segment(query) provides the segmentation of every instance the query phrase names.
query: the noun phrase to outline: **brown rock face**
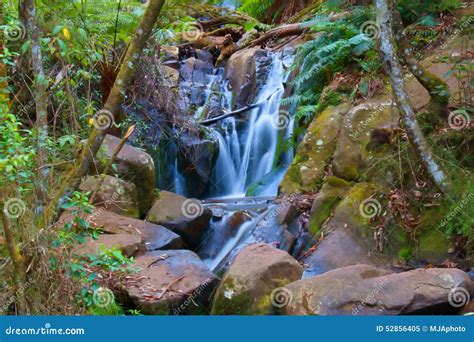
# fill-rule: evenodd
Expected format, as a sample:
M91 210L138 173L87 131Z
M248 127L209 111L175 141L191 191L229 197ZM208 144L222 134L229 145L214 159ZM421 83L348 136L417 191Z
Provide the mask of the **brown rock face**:
M147 220L164 226L173 231L182 237L188 248L193 249L198 247L208 226L212 213L209 209L204 208L201 202L195 199L186 199L185 197L166 191L161 191L158 198L154 203L152 207L147 214Z
M103 245L106 249L116 248L122 251L123 255L130 257L136 255L136 254L145 250L145 246L142 240L141 236L137 235L127 234L101 234L97 240L93 240L89 236L84 244L77 245L74 249L73 253L79 256L85 256L88 254L99 254Z
M144 314L199 314L208 313L212 293L219 280L198 257L195 253L185 250L170 250L150 252L136 258L134 266L140 270L137 274L133 274L120 284L120 295L127 302L138 308Z
M89 176L83 181L79 187L80 191L95 193L94 202L95 206L118 214L138 218L139 216L138 205L138 196L136 188L134 184L120 179L118 178L106 175L103 180L101 187L98 189L102 176Z
M125 144L115 160L116 168L111 170L110 172L117 175L121 178L135 184L138 195L138 203L140 214L146 212L150 207L153 201L155 185L155 169L152 157L147 153L127 144ZM103 172L105 166L109 160L120 142L120 139L111 135L106 135L103 143L97 154L97 159L91 169L91 173Z
M243 248L237 256L227 272L225 274L219 287L216 292L213 305L212 313L221 315L232 314L242 315L259 314L273 314L276 308L274 305L278 300L278 289L295 280L300 279L302 272L302 268L296 260L292 258L289 254L263 243L257 243Z
M105 234L126 235L133 235L140 236L144 241L147 250L168 249L178 249L183 248L183 243L180 237L176 234L164 227L148 222L118 215L114 213L99 209L95 209L91 214L84 214L80 216L89 223L90 227L102 230ZM73 222L75 215L70 211L66 211L60 217L57 224L62 225L69 222Z
M454 312L459 309L453 301L455 293L474 294L474 287L467 274L457 269L418 269L401 273L393 273L373 266L363 265L356 265L342 268L314 277L297 281L285 286L291 298L287 306L281 308L282 314L295 315L393 315L423 313L445 313Z
M225 77L229 79L232 90L236 98L236 108L242 107L251 103L254 101L255 95L265 79L266 72L268 72L268 68L257 68L265 65L268 61L267 52L259 48L242 49L233 54L226 63L225 70Z

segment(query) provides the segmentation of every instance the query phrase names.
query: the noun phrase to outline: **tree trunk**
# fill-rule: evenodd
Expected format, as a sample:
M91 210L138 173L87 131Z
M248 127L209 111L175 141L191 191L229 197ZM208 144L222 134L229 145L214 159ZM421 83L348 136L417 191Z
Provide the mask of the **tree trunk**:
M5 204L0 202L1 208L1 212L3 228L7 245L8 250L13 266L13 270L12 277L15 289L17 311L19 315L24 315L27 313L26 300L24 294L25 272L24 262L17 245L15 241L13 230L11 228L9 219L6 214L4 208Z
M122 101L133 78L135 65L136 65L155 24L158 16L165 1L163 0L150 0L149 4L140 23L128 48L113 87L104 106L105 115L110 114L114 117L118 115ZM61 192L61 198L71 193L79 184L82 177L86 175L92 162L104 139L107 129L100 129L94 128L91 133L79 159L65 181L64 187ZM96 117L96 121L100 121L101 117Z
M2 59L0 59L0 103L9 103L9 98L7 86L8 86L7 79L7 68L6 64L4 64ZM4 50L6 41L3 30L0 30L0 55L3 55ZM0 25L4 25L3 18L3 1L0 5Z
M47 150L46 149L48 131L47 94L47 83L43 68L40 41L40 30L37 24L36 11L34 0L21 0L20 3L21 16L26 17L27 31L30 41L30 45L32 69L35 82L34 91L34 96L36 112L37 145L38 153L39 178L36 192L38 213L43 212L43 208L48 196L48 180L49 168L44 167L48 162Z
M377 15L377 24L380 31L380 47L385 63L389 66L392 91L399 110L401 114L401 118L407 132L410 141L422 165L425 169L436 186L444 193L447 191L447 180L443 171L434 159L430 149L422 133L415 116L414 109L409 105L408 96L405 90L405 84L401 67L396 54L394 45L392 8L388 5L390 0L375 0Z
M394 26L397 32L395 37L401 51L399 55L404 63L413 75L423 86L429 93L432 100L430 106L430 110L434 111L439 118L443 119L447 118L448 111L447 109L450 98L450 93L449 88L445 81L436 75L430 72L420 65L413 54L413 50L404 33L404 29L400 13L394 5Z

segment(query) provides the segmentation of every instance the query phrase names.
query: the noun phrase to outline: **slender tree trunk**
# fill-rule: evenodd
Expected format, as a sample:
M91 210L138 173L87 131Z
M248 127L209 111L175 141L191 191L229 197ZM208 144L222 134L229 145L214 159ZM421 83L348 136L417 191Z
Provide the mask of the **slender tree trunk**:
M48 102L47 89L47 82L43 68L40 40L41 31L37 24L36 9L34 0L20 0L20 11L26 19L27 30L30 41L31 60L34 79L34 96L36 111L36 120L38 159L39 170L38 173L39 178L36 191L37 197L37 212L40 214L43 210L44 205L48 198L48 182L49 168L44 166L48 163L48 157L46 148L48 132L48 117L47 106Z
M25 272L24 262L17 245L15 241L14 233L10 225L10 221L5 212L4 209L5 204L2 201L1 205L1 209L2 223L8 250L10 256L12 261L13 269L12 277L15 289L17 310L18 314L23 315L27 314L26 300L24 294Z
M412 74L429 93L432 100L430 106L430 110L434 111L439 118L447 118L448 109L447 108L450 98L450 93L448 85L441 78L425 69L417 60L413 54L413 50L404 33L404 28L400 13L394 3L394 26L396 31L395 38L401 51L399 54L403 62L409 69Z
M9 99L9 97L7 89L8 84L7 81L7 68L6 64L3 63L1 59L0 60L0 103L4 102L8 103ZM0 30L0 55L3 55L3 52L5 47L6 41L3 30ZM4 10L3 5L3 1L0 5L0 25L4 25L3 16L3 12Z
M110 113L113 117L117 117L120 107L129 85L130 85L134 75L134 68L140 56L151 33L165 0L150 0L149 4L128 48L120 69L111 91L104 106L105 114ZM89 137L87 142L84 147L82 153L75 166L65 181L65 183L60 195L61 198L70 194L79 184L83 176L86 175L93 160L103 141L106 134L106 129L100 129L94 128ZM100 116L95 119L101 121Z
M385 62L388 66L390 70L390 74L392 90L394 97L401 115L402 121L406 129L410 141L421 163L435 184L441 191L445 193L447 189L447 180L444 172L435 160L417 122L413 108L409 105L408 96L405 90L405 84L401 67L394 47L393 22L393 10L389 5L389 0L375 0L377 13L377 22L380 32L380 48Z

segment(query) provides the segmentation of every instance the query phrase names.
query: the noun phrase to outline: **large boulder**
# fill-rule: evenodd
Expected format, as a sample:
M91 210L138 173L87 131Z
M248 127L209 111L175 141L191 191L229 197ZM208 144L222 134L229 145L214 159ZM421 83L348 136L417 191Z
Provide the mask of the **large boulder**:
M286 194L313 191L317 190L322 184L323 177L327 170L327 166L331 159L334 153L338 139L339 131L343 117L349 109L347 103L336 107L328 107L313 120L308 129L303 140L299 146L296 155L283 180L280 186L280 192Z
M269 71L270 63L268 52L262 49L255 47L256 48L243 49L232 54L225 66L225 76L229 81L233 93L235 98L235 108L239 108L254 102L255 96L265 80Z
M394 106L394 102L387 96L381 96L368 102L359 105L349 110L343 119L340 134L337 143L332 162L332 168L334 175L346 180L355 180L366 170L369 165L373 167L372 153L368 147L371 142L371 134L373 130L383 127L398 127L398 114ZM378 178L381 182L387 177L387 183L395 177L395 174L385 174ZM394 171L389 169L387 172Z
M195 249L200 245L203 236L208 227L209 221L212 216L212 212L208 209L204 207L200 201L196 199L188 199L182 196L166 191L160 191L158 197L155 201L152 207L147 214L147 220L154 223L164 226L181 236L188 249Z
M333 215L322 227L321 231L324 237L314 252L307 256L303 261L305 268L305 278L331 270L359 263L378 264L384 264L389 261L389 257L378 250L373 237L373 231L369 226L370 217L374 214L380 214L382 209L377 199L371 198L376 194L379 189L375 185L368 183L356 183L348 192L336 208ZM400 247L400 242L396 240L396 236L394 235L390 244L391 248Z
M307 230L317 238L320 236L323 226L339 203L345 196L351 186L349 182L331 175L325 181L319 192L313 201L307 226Z
M98 176L89 176L80 184L79 189L84 192L91 192L94 196L94 205L104 209L121 215L139 218L138 201L138 196L136 188L134 184L112 176L106 175L100 175Z
M118 284L119 292L118 296L124 302L135 307L145 314L163 315L174 314L204 314L208 312L212 294L219 280L217 276L213 274L194 252L186 250L150 251L144 255L137 257L134 266L139 271L130 275Z
M155 171L153 159L150 155L143 151L126 143L116 157L114 163L116 167L110 168L110 174L115 174L122 178L135 184L138 194L138 202L140 215L148 210L153 202L156 178L155 180ZM111 135L106 135L99 151L90 171L95 174L103 172L105 168L121 140Z
M418 269L401 273L392 273L386 270L367 265L355 265L328 272L318 276L293 282L285 287L289 297L288 305L281 308L281 313L289 315L386 315L448 313L453 313L459 309L460 299L467 303L469 296L474 294L474 285L465 272L457 269Z
M276 310L274 304L279 302L278 294L278 290L282 287L300 278L302 273L302 268L296 260L292 258L289 254L266 244L258 243L243 248L237 256L227 272L225 274L219 287L216 292L212 310L212 314L220 315L233 314L241 315L260 314L272 314Z
M86 256L90 254L100 254L102 248L111 249L119 249L125 256L129 257L137 255L137 254L145 251L145 245L141 236L132 234L101 234L96 240L89 237L87 237L85 242L76 246L73 250L73 254L80 256Z
M86 222L92 228L98 229L107 234L124 235L132 235L139 236L145 243L146 249L150 251L160 249L179 249L183 248L183 242L179 236L166 228L152 223L119 215L99 208L94 210L89 214L84 213L77 215L72 211L65 211L60 217L57 224L59 226L66 224L73 224L77 216Z

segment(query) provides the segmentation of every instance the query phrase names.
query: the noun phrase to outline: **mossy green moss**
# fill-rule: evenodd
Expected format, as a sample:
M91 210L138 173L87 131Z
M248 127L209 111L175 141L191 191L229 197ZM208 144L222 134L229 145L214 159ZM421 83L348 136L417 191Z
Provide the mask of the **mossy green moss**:
M349 107L346 103L335 107L328 107L313 120L308 129L303 140L298 148L296 155L280 186L280 191L284 193L305 192L318 190L321 186L328 164L331 160L335 149L342 119Z

